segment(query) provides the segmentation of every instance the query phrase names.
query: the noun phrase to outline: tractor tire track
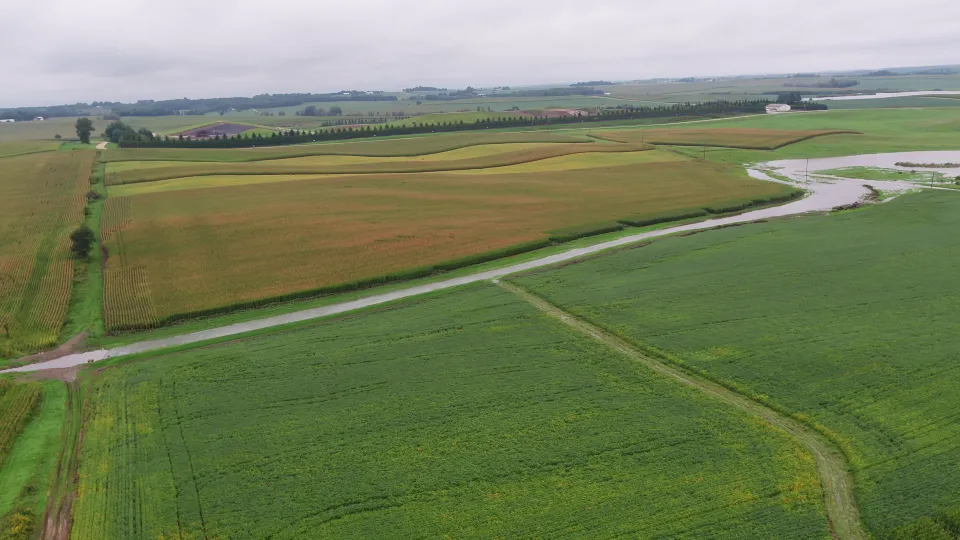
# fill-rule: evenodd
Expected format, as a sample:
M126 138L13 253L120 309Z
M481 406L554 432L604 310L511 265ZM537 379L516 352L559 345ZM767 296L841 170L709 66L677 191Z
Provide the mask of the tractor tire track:
M500 286L576 331L582 333L662 375L696 389L747 413L760 418L785 432L808 449L814 458L824 495L824 502L831 533L837 538L857 540L870 538L860 521L859 511L854 496L854 486L849 467L844 456L834 444L822 435L798 421L760 403L713 382L651 357L630 344L601 328L571 314L515 284L498 281Z

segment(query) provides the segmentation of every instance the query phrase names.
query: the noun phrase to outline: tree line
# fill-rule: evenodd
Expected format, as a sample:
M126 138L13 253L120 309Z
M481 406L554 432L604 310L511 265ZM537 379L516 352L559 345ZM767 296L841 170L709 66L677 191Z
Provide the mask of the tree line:
M448 101L486 97L510 98L527 97L540 97L587 96L604 95L603 91L590 87L573 86L575 87L526 90L502 91L509 90L509 87L501 87L501 91L488 95L486 93L472 87L460 90L415 96L411 98L421 101Z
M351 90L324 94L299 93L285 94L263 94L252 97L239 97L200 99L140 100L135 103L128 103L104 101L40 107L28 107L0 109L0 118L11 118L21 122L40 116L47 118L92 115L111 114L127 116L201 115L213 112L225 113L234 110L264 109L271 108L296 106L313 102L361 101L396 101L398 97L379 91L369 93L361 91Z
M742 100L738 101L714 101L699 103L682 103L653 107L622 106L600 110L598 114L560 117L532 116L512 116L506 113L501 117L477 120L473 122L453 121L427 124L414 122L409 125L391 125L387 124L338 127L320 130L293 130L277 132L269 135L243 133L230 137L217 137L201 140L178 137L142 137L135 140L118 140L120 147L189 148L230 148L284 145L336 140L443 132L447 132L590 122L692 116L722 116L736 114L762 113L771 102L767 100Z

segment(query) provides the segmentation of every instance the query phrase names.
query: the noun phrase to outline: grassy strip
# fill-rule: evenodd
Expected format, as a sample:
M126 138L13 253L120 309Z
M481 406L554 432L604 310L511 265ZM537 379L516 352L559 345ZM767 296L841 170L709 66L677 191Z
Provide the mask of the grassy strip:
M89 211L86 216L85 223L94 233L98 241L86 263L76 262L74 266L74 279L70 303L68 309L66 321L60 335L60 342L65 341L72 336L86 331L96 335L102 335L104 331L102 299L103 281L102 266L104 261L100 247L101 218L108 193L104 183L105 165L98 162L94 167L90 177L91 190L100 195L99 199L89 202L87 207Z
M60 439L62 445L58 454L56 466L52 479L44 515L42 538L68 538L71 518L70 512L75 494L84 416L85 398L89 381L79 380L67 384L67 393L66 406Z
M33 531L37 530L38 520L42 515L47 503L51 483L55 474L60 432L65 413L66 387L60 381L48 381L43 384L43 396L38 412L28 424L12 449L8 459L0 473L0 516L0 538L29 538Z
M721 207L709 207L686 210L654 216L623 219L618 222L628 226L641 227L661 223L665 223L687 219L703 217L713 217L740 212L744 210L751 209L761 206L783 203L798 199L804 195L803 191L798 190L784 195L765 198L758 198Z

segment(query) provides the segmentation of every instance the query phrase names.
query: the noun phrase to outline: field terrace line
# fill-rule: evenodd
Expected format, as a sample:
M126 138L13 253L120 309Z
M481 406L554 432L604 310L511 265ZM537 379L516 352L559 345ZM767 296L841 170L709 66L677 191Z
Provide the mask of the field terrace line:
M808 190L808 197L782 205L761 209L737 215L635 234L501 268L370 296L359 299L220 327L167 338L143 341L110 349L103 349L68 355L47 361L4 370L0 373L30 372L73 367L102 360L147 352L239 335L254 331L331 316L477 282L492 280L520 272L582 258L606 250L676 233L704 230L720 226L745 223L753 221L830 210L838 206L856 203L870 193L868 185L884 191L906 191L922 187L905 182L872 181L832 178L827 181L804 182L804 175L798 172L799 167L788 167L784 170L796 184L775 179L757 169L747 169L750 176L756 179L794 185Z

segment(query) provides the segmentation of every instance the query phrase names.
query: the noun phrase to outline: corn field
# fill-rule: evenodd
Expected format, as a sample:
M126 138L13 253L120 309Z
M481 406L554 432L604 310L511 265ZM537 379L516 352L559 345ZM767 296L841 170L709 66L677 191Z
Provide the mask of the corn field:
M41 385L37 383L15 384L3 378L0 382L0 417L3 421L0 425L0 469L3 465L5 460L16 438L20 433L39 403L42 391Z
M0 173L0 356L13 356L37 350L55 343L63 323L70 300L73 271L69 235L83 220L90 174L96 154L91 151L53 152L4 159Z

